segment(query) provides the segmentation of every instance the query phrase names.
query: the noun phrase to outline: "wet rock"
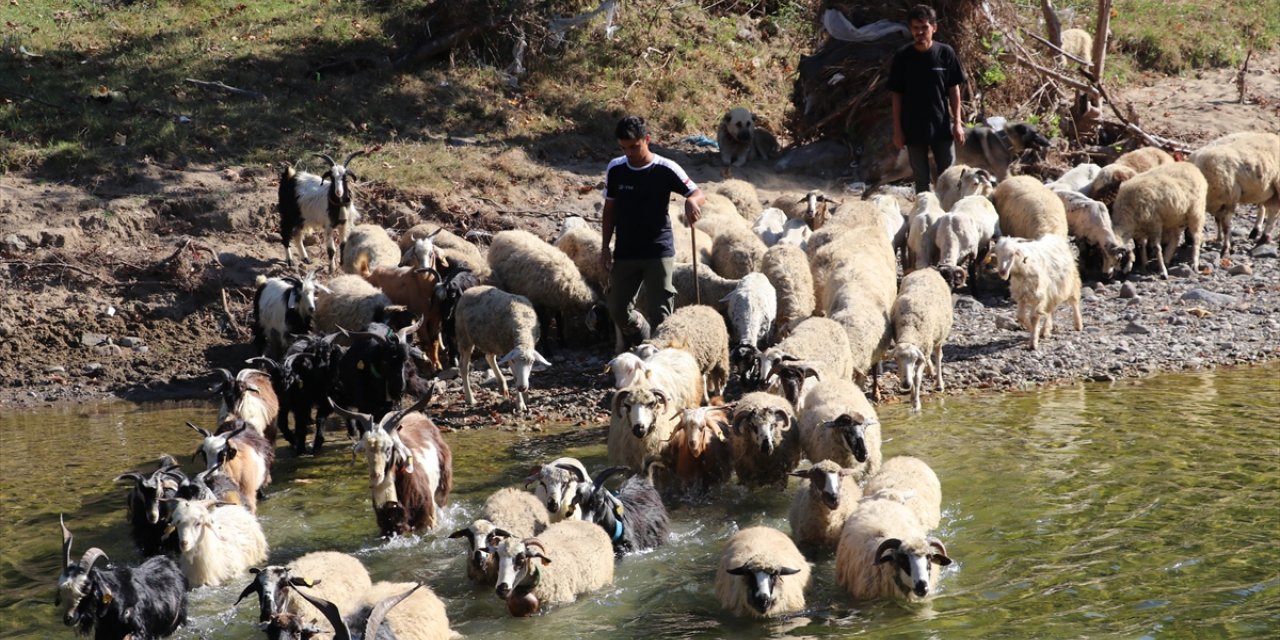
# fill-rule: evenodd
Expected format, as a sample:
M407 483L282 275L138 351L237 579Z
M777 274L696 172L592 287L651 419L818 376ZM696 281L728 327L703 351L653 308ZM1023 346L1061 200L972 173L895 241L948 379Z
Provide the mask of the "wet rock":
M1240 301L1237 297L1206 290L1199 288L1195 288L1188 291L1181 296L1180 301L1201 302L1209 305L1220 306L1231 306L1236 304Z
M122 338L118 342L119 345L126 348L135 348L142 345L143 341L142 339L136 336L127 336Z
M86 347L95 347L110 341L110 337L104 334L89 332L82 332L80 339L81 344Z
M985 307L981 302L969 295L957 294L952 296L953 300L953 305L955 309L981 309Z
M1257 258L1276 258L1278 255L1277 246L1268 244L1259 246L1250 251L1250 256Z
M11 253L20 253L26 251L27 247L26 243L15 234L7 234L0 242L0 250Z
M1082 300L1095 300L1097 296L1093 289L1086 287L1081 290L1081 296Z
M1167 269L1170 276L1175 277L1186 278L1194 276L1195 272L1189 265L1183 264L1179 264Z
M1130 282L1124 282L1121 286L1119 292L1119 297L1123 299L1134 298L1138 296L1136 286Z
M1131 335L1149 335L1153 333L1151 329L1131 320L1122 331L1121 333Z
M1247 264L1236 264L1229 269L1228 273L1233 276L1240 275L1252 275L1253 271L1252 267Z

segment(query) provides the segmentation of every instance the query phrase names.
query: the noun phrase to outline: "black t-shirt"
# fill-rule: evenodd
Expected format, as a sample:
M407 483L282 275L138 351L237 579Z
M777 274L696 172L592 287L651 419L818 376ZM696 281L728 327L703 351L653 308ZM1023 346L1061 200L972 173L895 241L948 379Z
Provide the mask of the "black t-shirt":
M606 170L605 198L615 202L614 217L615 241L613 252L614 259L641 259L671 257L675 255L671 224L668 214L668 203L672 193L688 196L698 188L677 163L655 154L650 164L637 168L629 165L625 156L613 159Z
M888 84L889 90L902 95L901 120L906 143L913 145L927 144L937 139L948 137L950 133L951 114L947 94L951 87L965 82L965 78L957 56L950 46L935 41L927 52L918 52L911 43L898 51L893 58Z

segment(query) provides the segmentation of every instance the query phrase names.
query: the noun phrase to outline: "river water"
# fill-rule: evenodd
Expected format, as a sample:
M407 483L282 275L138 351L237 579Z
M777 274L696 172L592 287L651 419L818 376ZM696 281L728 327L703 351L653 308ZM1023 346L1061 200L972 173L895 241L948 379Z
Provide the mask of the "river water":
M486 495L518 482L533 464L557 455L575 455L594 470L604 467L603 428L566 427L528 434L485 430L450 433L456 488L439 530L389 542L377 539L362 462L354 463L342 435L321 458L295 459L283 448L260 517L272 548L271 562L281 564L310 550L335 549L359 555L376 580L424 580L445 600L454 629L475 638L775 638L872 636L878 638L1257 638L1280 636L1280 363L1262 367L928 402L922 415L910 417L901 405L883 408L884 455L913 454L929 462L942 480L944 517L938 533L955 563L943 573L940 593L926 605L852 601L834 583L832 554L809 557L816 567L805 614L766 623L735 620L721 613L713 593L714 566L726 539L740 528L763 523L786 530L790 493L724 487L697 504L672 506L674 538L665 548L619 561L614 586L533 619L511 619L492 591L475 589L464 579L462 543L445 536L469 522ZM76 535L74 555L99 545L115 560L134 561L125 521L125 485L110 482L119 472L148 466L162 452L188 459L198 439L183 421L210 426L215 410L203 405L149 407L112 403L0 416L0 638L70 638L52 603L60 562L59 512ZM191 592L191 621L178 638L256 638L257 602L231 607L247 578L232 584Z

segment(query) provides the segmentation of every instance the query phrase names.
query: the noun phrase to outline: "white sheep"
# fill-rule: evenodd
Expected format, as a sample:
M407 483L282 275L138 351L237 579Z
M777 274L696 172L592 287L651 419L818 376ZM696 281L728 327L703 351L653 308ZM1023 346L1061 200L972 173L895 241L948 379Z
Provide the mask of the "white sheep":
M902 388L910 390L913 411L919 412L921 408L920 395L926 368L934 372L939 393L945 390L942 368L943 347L953 326L953 313L950 292L946 283L936 270L927 269L914 272L904 277L900 291L891 311L896 343L891 353L897 364Z
M933 234L938 256L936 262L943 274L948 276L952 288L958 288L964 285L967 279L965 267L972 267L986 256L991 242L1000 235L998 212L986 196L966 196L955 203L951 210L935 221ZM972 273L976 273L976 269L968 269Z
M1060 190L1079 191L1085 188L1093 182L1102 171L1102 167L1092 163L1085 163L1073 167L1055 180L1046 183L1047 187L1056 191Z
M845 378L820 381L806 395L799 417L799 434L801 447L806 458L814 463L829 459L842 467L853 471L855 481L861 482L878 470L882 459L881 445L882 441L881 429L877 414L860 387Z
M1087 187L1080 189L1082 193L1111 207L1120 185L1138 174L1164 164L1169 164L1175 161L1171 155L1162 149L1155 147L1144 147L1121 155L1111 164L1104 167Z
M936 590L940 567L952 564L943 544L935 538L929 537L913 512L899 501L887 499L864 500L845 522L838 545L835 570L837 582L856 599L895 598L918 601L928 597Z
M1047 187L1032 176L1015 176L1001 182L992 195L999 219L999 227L1003 235L1031 239L1036 239L1049 234L1067 237L1068 231L1065 209L1061 200Z
M989 196L995 186L995 178L985 169L975 168L962 164L953 164L940 174L935 184L934 192L938 199L940 207L946 211L950 211L958 200L965 197L974 195Z
M711 264L716 273L726 278L733 279L741 278L748 274L759 270L764 255L768 248L754 233L737 228L727 228L713 239Z
M752 228L761 241L768 247L776 245L783 234L785 225L788 221L786 213L777 207L770 207L763 210L756 219Z
M1028 240L1006 236L997 243L995 251L988 259L997 261L998 276L1009 281L1011 295L1017 304L1018 323L1031 333L1030 349L1038 349L1039 337L1050 337L1052 330L1052 316L1057 307L1064 302L1072 306L1075 330L1080 331L1084 328L1080 307L1081 285L1079 274L1071 249L1065 238L1055 235L1049 235L1036 240Z
M402 253L396 242L392 240L386 230L376 224L360 224L352 228L347 239L342 245L341 263L344 272L351 274L360 274L366 270L381 267L395 267L399 265Z
M535 614L542 605L573 602L579 595L594 591L614 581L614 551L608 535L596 523L576 520L566 520L552 525L536 538L522 539L512 537L501 540L497 545L498 573L495 591L498 597L505 600L512 615L523 616Z
M767 277L760 273L750 273L743 277L736 288L719 301L725 304L732 341L735 346L731 358L732 369L742 377L751 368L759 349L767 343L772 334L777 313L777 292Z
M701 215L693 227L702 231L713 240L722 233L731 230L739 230L751 233L751 221L754 217L748 219L742 215L736 205L726 197L717 193L704 191L705 200L701 208ZM675 217L682 217L682 213Z
M303 242L304 234L314 230L323 230L330 271L336 271L337 249L335 243L335 232L338 244L346 243L351 227L358 222L359 215L347 180L356 178L348 169L351 160L365 152L358 151L350 154L340 165L326 154L314 154L330 163L328 169L321 176L298 170L288 164L282 173L278 190L281 240L285 247L288 266L293 267L293 253L295 248L302 254L304 261L309 261Z
M790 538L778 530L767 527L752 527L737 532L728 542L720 558L715 581L715 592L723 608L738 616L772 618L802 611L805 605L804 591L808 588L811 570L809 564Z
M936 530L941 520L941 485L936 473L923 461L913 456L895 456L885 461L877 473L869 478L862 490L867 499L891 499L900 501L912 511L926 531Z
M227 580L243 574L249 567L265 562L268 552L268 546L259 521L246 509L238 505L225 505L213 509L214 500L194 501L176 499L170 518L172 529L178 537L181 567L191 588L208 585L216 586Z
M761 213L761 202L755 186L750 183L740 179L728 179L718 183L710 185L708 190L713 193L724 196L735 206L740 214L746 219L754 219Z
M792 537L797 543L823 547L836 547L843 524L849 515L856 509L862 494L862 490L853 476L859 472L852 469L844 469L829 459L814 464L808 469L790 474L803 479L794 496L788 513Z
M610 360L605 369L604 374L612 373L614 377L614 389L620 389L634 384L643 377L646 368L645 359L638 355L629 351L622 353Z
M928 191L917 195L916 203L911 213L907 244L908 265L913 269L924 268L934 263L933 256L933 249L935 242L932 234L934 230L934 222L945 213L936 196Z
M789 325L809 317L814 313L815 305L813 275L809 268L808 260L803 250L795 246L783 244L772 247L765 254L761 270L776 292L776 309L775 326L781 327Z
M1125 247L1132 240L1144 268L1147 263L1147 245L1154 245L1162 277L1168 279L1167 262L1171 260L1183 236L1189 237L1192 247L1191 268L1198 271L1206 208L1208 186L1205 177L1194 164L1187 162L1176 162L1155 167L1138 175L1122 184L1116 196L1112 214L1113 229L1118 243Z
M582 217L570 216L564 220L562 230L554 243L556 247L569 256L588 283L601 292L609 287L609 274L599 262L602 248L602 236L599 230L591 227Z
M674 260L678 265L682 264L687 265L696 261L704 265L710 265L713 238L704 231L687 226L681 221L684 206L672 203L668 212L672 220L672 230L673 244L675 251ZM694 244L696 244L697 252L695 257ZM709 267L704 271L710 271Z
M372 615L364 612L375 610L379 603L401 595L417 587L409 596L387 611L382 627L383 631L389 629L394 640L451 640L459 635L451 629L444 603L429 587L415 583L376 582L363 595L363 603L359 618L366 619Z
M1067 53L1076 57L1082 60L1087 64L1092 64L1093 40L1092 35L1087 31L1078 28L1064 29L1061 33L1062 50Z
M1103 255L1101 270L1106 277L1111 277L1119 265L1128 260L1128 250L1123 247L1115 235L1111 216L1106 205L1076 191L1057 188L1053 188L1054 193L1062 200L1066 213L1069 231L1072 236L1096 246Z
M664 348L647 361L643 379L614 393L611 403L611 417L607 440L608 457L610 465L623 465L640 472L646 459L661 459L682 410L699 406L705 393L697 360L688 352L682 349Z
M526 395L529 388L529 377L534 365L550 366L550 362L537 351L536 346L540 333L537 315L531 302L523 296L511 294L490 286L481 285L470 289L463 293L456 310L456 325L460 371L466 401L469 407L475 404L470 377L472 351L479 350L499 384L503 397L508 396L508 386L499 366L510 365L517 397L517 410L521 413L527 412Z
M795 325L790 335L780 342L759 354L755 371L758 376L757 382L767 384L775 374L774 370L782 363L804 363L812 367L823 379L852 378L853 366L847 334L844 327L834 320L815 316L806 319ZM804 394L804 384L787 395L796 403Z
M336 332L340 328L352 331L362 331L372 322L387 322L390 315L398 309L403 310L403 306L394 305L387 295L360 276L347 274L336 277L326 282L317 299L313 323L316 331L322 333Z
M537 311L544 331L551 331L551 317L557 318L556 326L562 339L566 333L565 323L582 328L589 311L599 302L598 292L594 291L572 260L563 252L529 232L521 230L507 230L495 234L487 255L492 284L510 293L527 297Z
M513 536L521 539L531 537L545 530L550 523L550 516L542 501L535 495L515 488L507 487L492 494L486 499L481 511L481 517L475 520L467 527L454 532L449 537L453 539L464 538L470 547L466 563L468 576L473 580L484 585L496 585L497 563L493 553L493 548L499 537Z
M785 487L789 474L798 464L801 454L794 410L784 398L766 392L751 392L735 403L729 438L732 452L732 464L741 484L752 487L771 485Z
M692 305L679 308L660 324L646 343L659 349L669 347L684 349L694 356L705 382L704 388L709 396L722 395L729 378L729 332L723 317L712 307L705 305Z
M1206 206L1217 223L1219 241L1222 245L1222 257L1230 256L1231 220L1239 204L1258 204L1260 209L1255 227L1249 237L1258 237L1258 245L1268 243L1280 218L1280 135L1261 132L1245 132L1233 134L1216 139L1192 154L1189 159L1203 174L1207 183Z

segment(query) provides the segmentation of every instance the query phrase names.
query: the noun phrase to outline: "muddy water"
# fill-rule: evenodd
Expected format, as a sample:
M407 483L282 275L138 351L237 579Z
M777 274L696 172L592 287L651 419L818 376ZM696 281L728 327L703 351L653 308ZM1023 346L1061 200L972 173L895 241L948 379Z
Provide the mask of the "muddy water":
M928 460L943 481L945 515L939 534L956 562L943 575L941 593L927 606L851 602L834 584L831 555L810 557L816 566L805 615L766 624L736 621L720 614L712 591L713 567L725 540L740 527L763 523L785 529L789 493L725 488L702 502L673 507L674 538L668 547L620 561L614 586L535 619L511 620L492 592L472 589L462 576L462 543L443 537L469 520L487 493L517 481L534 461L567 451L597 469L604 463L603 430L567 428L556 433L524 435L489 431L451 433L457 489L438 532L389 542L377 540L362 469L353 463L341 437L322 458L296 460L284 452L260 515L277 563L317 549L338 549L359 555L376 579L427 581L445 599L455 629L477 638L807 637L1092 638L1258 638L1280 634L1280 496L1280 365L1012 395L928 402L922 415L911 418L898 405L884 410L885 456L910 453ZM123 507L125 488L110 479L165 452L189 456L196 438L181 422L210 423L213 411L203 406L145 408L119 404L0 416L0 636L8 638L70 637L51 605L59 561L58 513L66 513L79 551L101 545L114 559L131 560ZM255 638L256 604L231 607L244 582L192 592L192 620L180 638Z

